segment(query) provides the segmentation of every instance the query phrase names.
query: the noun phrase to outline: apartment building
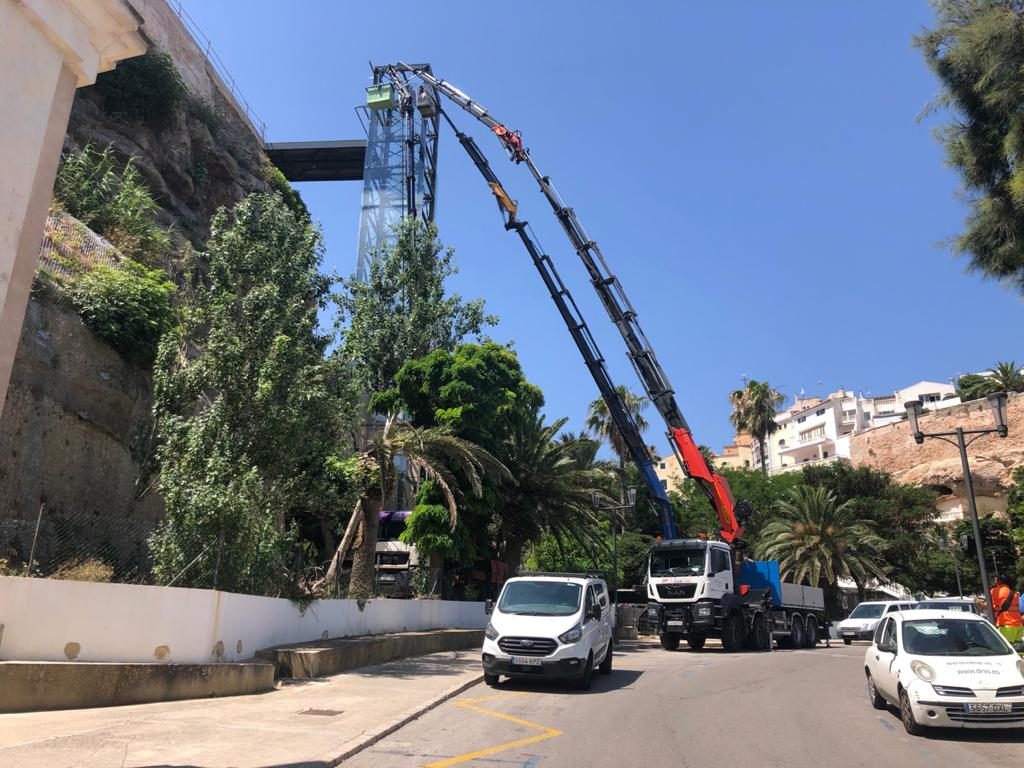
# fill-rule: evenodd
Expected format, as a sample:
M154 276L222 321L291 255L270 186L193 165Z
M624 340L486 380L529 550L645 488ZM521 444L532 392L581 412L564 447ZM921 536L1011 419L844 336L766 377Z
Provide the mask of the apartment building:
M751 466L759 468L766 462L770 473L794 471L808 464L833 462L850 458L849 436L874 427L905 419L904 403L914 399L922 399L926 408L937 409L959 404L952 384L922 381L887 395L868 398L848 390L840 390L825 397L799 397L790 407L776 415L777 431L767 439L767 454L764 458L756 441L751 446Z

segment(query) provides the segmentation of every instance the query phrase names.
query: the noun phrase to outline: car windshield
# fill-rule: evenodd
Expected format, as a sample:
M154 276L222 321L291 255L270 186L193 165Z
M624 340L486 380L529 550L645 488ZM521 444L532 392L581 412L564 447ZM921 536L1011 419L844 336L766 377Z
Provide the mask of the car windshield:
M704 574L705 554L705 547L692 547L690 548L656 552L652 554L650 570L652 576L677 575L700 575Z
M855 619L871 619L881 617L886 607L884 604L865 604L863 603L856 606L848 618Z
M1007 655L1013 652L995 629L986 622L981 620L949 619L929 619L923 620L905 621L903 625L903 640L906 651L913 655L942 656L984 656Z
M580 584L552 581L518 581L509 583L502 594L498 607L500 612L508 614L543 616L568 616L578 612L582 590Z

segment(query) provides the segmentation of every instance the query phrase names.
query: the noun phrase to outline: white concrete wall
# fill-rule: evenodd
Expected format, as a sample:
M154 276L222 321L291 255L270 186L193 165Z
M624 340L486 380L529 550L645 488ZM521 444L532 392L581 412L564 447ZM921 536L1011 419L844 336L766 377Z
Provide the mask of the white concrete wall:
M303 611L292 601L206 590L114 584L103 584L0 576L0 660L150 661L187 662L233 661L252 657L256 650L282 644L355 635L448 628L484 628L487 620L482 603L423 600L376 600L365 603L362 610L354 600L328 600L315 602Z

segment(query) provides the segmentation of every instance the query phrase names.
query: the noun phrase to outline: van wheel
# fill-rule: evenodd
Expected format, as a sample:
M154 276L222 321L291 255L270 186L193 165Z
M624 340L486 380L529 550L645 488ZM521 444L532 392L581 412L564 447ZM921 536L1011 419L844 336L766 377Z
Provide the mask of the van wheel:
M852 639L848 638L843 638L843 641L845 645L850 646L852 643Z
M593 668L593 654L591 653L588 657L583 675L577 680L577 689L583 691L590 690L592 682Z
M663 649L671 651L677 650L680 643L680 635L673 633L664 633L659 636L660 643Z
M687 637L687 642L689 647L694 650L700 650L704 648L706 641L706 636L698 635L692 635Z
M819 638L819 630L817 621L815 617L808 615L806 619L804 638L804 648L813 648L817 645Z
M887 704L885 700L878 692L870 673L867 674L867 693L871 706L877 710L883 710L887 708Z
M484 681L486 685L490 687L495 687L499 685L500 675L496 674L492 674L484 673Z
M725 620L722 631L722 643L723 647L726 652L733 652L738 651L742 648L745 637L745 629L743 617L737 613L733 613Z
M610 641L607 649L606 654L599 667L599 670L602 675L607 675L611 674L613 666L613 649Z

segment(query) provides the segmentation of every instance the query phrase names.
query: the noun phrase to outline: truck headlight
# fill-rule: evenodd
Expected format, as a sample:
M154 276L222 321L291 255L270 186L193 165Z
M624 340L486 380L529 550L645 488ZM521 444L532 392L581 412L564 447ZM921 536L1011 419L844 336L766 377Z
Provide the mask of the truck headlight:
M582 636L582 626L578 624L561 635L557 639L563 644L570 644L578 642Z
M694 615L699 618L710 618L712 615L712 606L709 604L697 604L694 609Z
M931 683L935 678L935 671L930 666L923 662L917 660L911 661L911 669L918 678L925 682Z
M485 637L491 640L495 640L499 637L499 633L495 628L492 623L489 622L485 629Z
M650 605L647 609L647 614L650 619L654 620L658 620L660 613L660 607L657 605Z

